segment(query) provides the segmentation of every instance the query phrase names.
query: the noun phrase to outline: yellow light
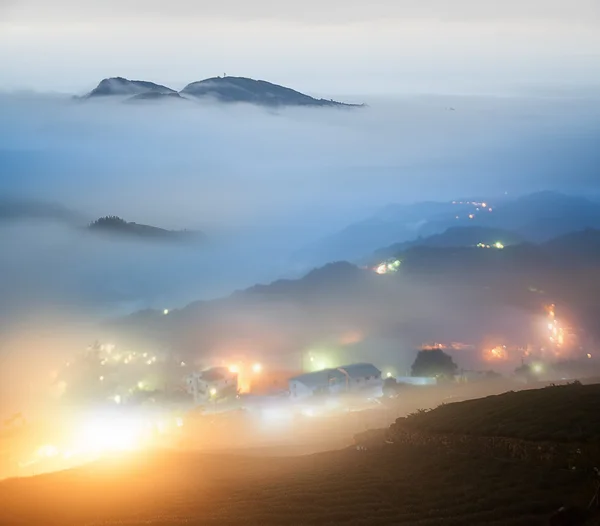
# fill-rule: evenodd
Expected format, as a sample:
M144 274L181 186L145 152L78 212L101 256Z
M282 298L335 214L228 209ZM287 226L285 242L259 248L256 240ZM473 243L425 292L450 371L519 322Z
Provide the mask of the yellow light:
M384 264L380 264L376 269L376 273L381 275L386 273L388 269L387 270L387 266L384 262Z
M144 434L144 425L140 420L128 418L121 416L110 416L95 416L89 419L84 425L79 437L78 443L84 448L89 451L99 453L110 451L129 450L137 448L141 445Z
M101 381L105 380L104 379L104 376L100 376L99 379Z
M237 365L233 364L229 366L229 369L230 373L235 374L236 374L239 372L239 368Z
M587 358L589 359L593 358L592 357L591 353L587 353Z
M57 447L53 445L49 444L40 447L37 452L37 456L45 458L51 458L57 456L59 452Z
M178 417L177 419L176 417L176 423L177 427L181 427L183 426L183 422L182 418Z
M252 367L253 372L256 373L260 373L262 370L262 365L259 363L255 363Z
M119 395L115 395L113 399L116 404L120 404L121 402L121 396Z
M168 315L169 313L169 309L164 309L163 311L163 315Z
M391 372L387 372L386 374L387 378L391 378L392 377L392 373Z
M211 388L209 392L211 396L215 396L217 393L217 389L215 388Z
M541 373L543 369L543 368L541 364L534 364L533 367L533 371L536 373Z
M140 390L144 388L144 382L140 381L137 384L138 389L140 389Z
M485 208L487 207L487 205L484 201L484 203L482 203L482 207Z
M504 245L500 242L496 242L495 244L494 242L494 247L498 249L503 249L504 247Z
M313 362L314 362L314 357L312 356L310 356L310 361Z

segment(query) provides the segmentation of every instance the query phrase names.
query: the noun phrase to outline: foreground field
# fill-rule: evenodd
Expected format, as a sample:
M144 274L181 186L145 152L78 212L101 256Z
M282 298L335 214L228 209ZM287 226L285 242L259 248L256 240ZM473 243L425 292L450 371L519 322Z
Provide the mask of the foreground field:
M26 479L14 479L0 483L0 522L4 525L36 526L99 525L142 525L168 526L182 524L225 525L377 525L400 524L425 526L444 525L544 525L549 514L563 503L584 502L594 489L586 475L565 470L552 470L491 459L439 454L429 449L390 446L371 451L344 450L302 457L270 458L225 456L159 452L125 460L116 459L85 468Z

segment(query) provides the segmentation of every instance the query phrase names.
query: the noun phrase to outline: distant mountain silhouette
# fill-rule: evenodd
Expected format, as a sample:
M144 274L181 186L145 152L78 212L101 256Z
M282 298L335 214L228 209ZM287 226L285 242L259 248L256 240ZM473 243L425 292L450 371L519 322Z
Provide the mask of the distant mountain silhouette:
M427 202L406 205L402 204L389 205L365 220L352 224L337 233L322 239L305 248L294 255L294 262L309 265L319 265L328 261L344 259L354 261L362 261L384 247L410 242L418 242L419 237L425 238L442 233L453 227L481 227L509 232L525 241L542 242L567 233L592 228L600 228L600 205L582 197L570 196L554 192L539 192L511 200L478 206L475 199L443 203Z
M182 99L189 98L214 100L225 103L247 103L269 107L288 106L337 107L359 107L363 104L351 104L325 99L317 99L289 88L265 81L242 77L232 77L226 76L206 79L188 84L180 93L165 86L145 81L131 80L120 77L109 78L102 80L96 88L80 99L88 99L103 98L112 96L119 97L128 97L126 102L168 100Z
M167 93L152 91L149 92L141 93L127 99L126 102L130 103L150 101L152 102L157 101L169 101L173 100L178 101L185 101L186 99L176 92L172 93Z
M331 100L321 99L316 99L292 89L265 81L242 77L233 77L228 76L211 78L189 84L180 92L184 95L200 98L211 97L221 102L242 102L268 106L321 106L354 107L361 105L343 103Z
M68 223L76 223L82 221L82 215L59 204L48 202L25 199L5 198L0 198L0 221L37 220L41 221L46 220L51 220Z
M147 81L131 80L121 77L103 79L94 90L83 96L84 99L113 96L134 96L151 93L164 94L176 94L176 91L168 87Z
M221 299L193 303L166 316L160 311L146 311L118 320L113 326L137 337L149 337L197 358L198 349L235 348L242 342L248 347L277 355L289 353L292 357L323 342L328 354L338 352L340 361L353 361L352 349L362 349L358 359L377 355L371 343L386 335L396 335L394 356L407 355L408 366L414 359L414 349L424 341L446 341L487 342L490 334L504 334L519 342L539 335L539 321L544 314L543 306L550 302L558 304L560 318L584 329L591 335L600 336L597 320L600 316L600 229L572 233L540 244L524 243L507 247L502 250L490 250L473 247L440 247L414 246L401 254L402 263L397 273L381 276L371 270L361 269L345 262L333 263L312 271L298 280L279 280L267 285L258 285ZM358 347L340 346L348 334Z
M522 243L526 240L521 236L513 232L507 230L491 227L473 226L449 227L445 232L427 237L420 237L414 240L395 244L385 248L377 250L373 256L376 260L381 260L393 257L402 252L414 247L421 246L442 248L461 247L473 247L480 243L487 245L492 245L497 242L501 242L503 246L508 246Z
M198 240L203 239L204 234L200 232L176 231L167 230L157 227L132 222L128 222L117 216L107 216L98 219L88 225L89 231L121 236L136 237L141 239L182 241L187 240Z

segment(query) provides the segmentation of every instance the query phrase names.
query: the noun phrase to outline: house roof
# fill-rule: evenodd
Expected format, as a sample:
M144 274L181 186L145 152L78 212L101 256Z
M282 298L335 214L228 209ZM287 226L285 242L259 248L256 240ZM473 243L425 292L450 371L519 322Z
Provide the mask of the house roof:
M367 363L358 363L346 365L333 369L326 369L300 375L290 378L290 381L297 381L311 388L328 385L330 380L334 379L342 381L346 379L346 375L353 379L358 378L363 378L369 376L376 376L381 375L381 371L371 364Z
M323 370L317 371L300 375L290 378L290 381L296 381L301 383L310 388L314 388L322 386L328 386L331 379L342 380L346 377L342 372L336 369L325 369Z
M337 369L343 372L344 371L348 374L350 378L363 378L369 376L376 376L381 375L381 371L373 365L369 363L358 363L356 364L352 364L341 366Z
M223 367L214 367L201 372L200 379L207 382L212 382L220 380L228 376L229 372L227 368Z

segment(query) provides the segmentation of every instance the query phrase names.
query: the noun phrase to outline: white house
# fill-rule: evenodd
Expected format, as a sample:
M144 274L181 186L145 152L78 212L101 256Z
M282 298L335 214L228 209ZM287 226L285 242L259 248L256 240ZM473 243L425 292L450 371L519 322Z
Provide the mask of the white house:
M215 367L203 371L199 373L194 372L186 378L187 391L193 396L195 404L202 404L220 398L237 394L238 384L237 374L231 372L227 367Z
M359 363L308 373L290 378L289 383L290 396L292 400L298 400L318 394L336 394L348 392L367 391L376 395L380 395L383 382L381 371L371 364L365 363Z

